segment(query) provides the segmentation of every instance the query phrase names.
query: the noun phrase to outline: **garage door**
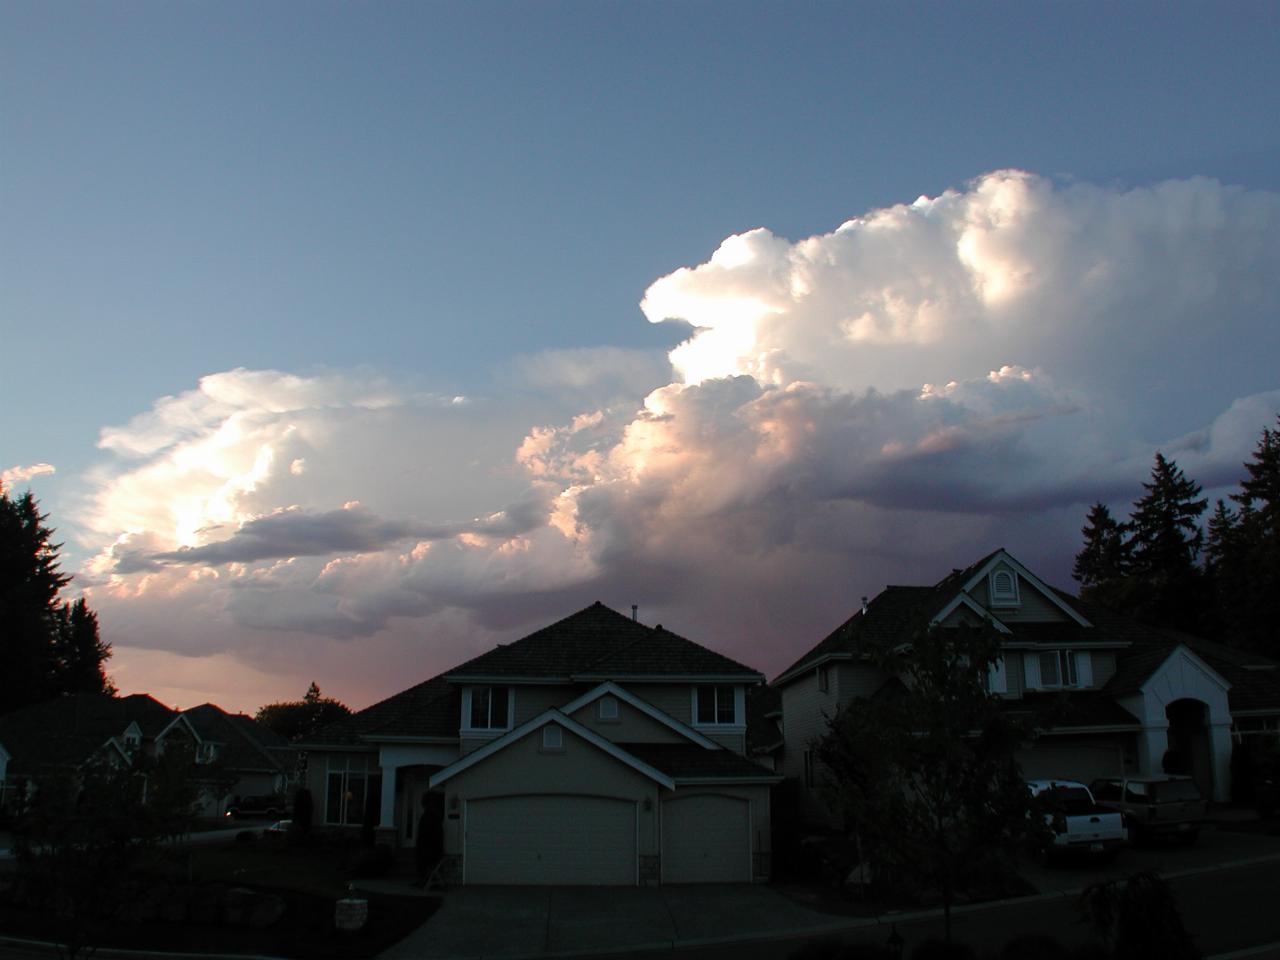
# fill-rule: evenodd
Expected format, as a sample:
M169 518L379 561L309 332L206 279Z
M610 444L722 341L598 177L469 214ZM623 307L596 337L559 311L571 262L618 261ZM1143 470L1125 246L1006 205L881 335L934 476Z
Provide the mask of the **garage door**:
M633 801L568 795L541 795L491 798L467 801L465 814L464 881L469 884L637 884L636 805Z
M663 803L661 867L663 883L750 882L752 878L750 807L747 800L727 796L697 795L670 799Z

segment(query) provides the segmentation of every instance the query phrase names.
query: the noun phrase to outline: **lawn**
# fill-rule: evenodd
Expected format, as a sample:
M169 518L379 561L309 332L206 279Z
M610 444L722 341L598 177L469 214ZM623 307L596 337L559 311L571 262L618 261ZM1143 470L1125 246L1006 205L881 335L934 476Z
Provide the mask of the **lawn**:
M146 870L128 880L127 906L121 914L88 924L88 940L91 945L158 950L260 954L286 957L369 958L397 942L428 919L440 903L435 897L359 893L368 903L368 921L362 932L340 933L334 927L334 902L349 895L349 866L361 847L347 839L315 838L305 843L260 840L216 843L159 851ZM65 933L66 922L41 913L23 899L20 885L0 883L0 934L59 942ZM412 890L405 876L406 893Z

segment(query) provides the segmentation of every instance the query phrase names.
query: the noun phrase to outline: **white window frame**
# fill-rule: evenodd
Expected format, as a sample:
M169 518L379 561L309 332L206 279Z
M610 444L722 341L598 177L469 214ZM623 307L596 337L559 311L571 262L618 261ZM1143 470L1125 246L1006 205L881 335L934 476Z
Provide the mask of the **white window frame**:
M1038 658L1040 671L1040 686L1045 689L1074 689L1080 686L1076 651L1067 649L1039 651ZM1051 682L1045 675L1045 663L1054 664L1055 679Z
M741 726L745 715L743 687L734 684L710 683L708 684L695 684L691 690L693 726L697 728L719 728L723 729ZM699 716L699 690L710 688L713 698L712 712L715 719L711 721L700 721ZM722 705L721 701L726 691L732 699L733 711L732 719L728 721L719 720Z
M564 729L555 723L547 723L542 728L542 743L541 748L543 752L564 752Z
M515 686L499 684L477 684L463 689L461 726L462 732L491 733L498 733L511 730L514 722L515 702ZM472 726L472 714L473 692L477 690L495 690L504 688L507 692L507 711L506 724L502 726L492 726L492 695L490 699L488 714L489 726Z

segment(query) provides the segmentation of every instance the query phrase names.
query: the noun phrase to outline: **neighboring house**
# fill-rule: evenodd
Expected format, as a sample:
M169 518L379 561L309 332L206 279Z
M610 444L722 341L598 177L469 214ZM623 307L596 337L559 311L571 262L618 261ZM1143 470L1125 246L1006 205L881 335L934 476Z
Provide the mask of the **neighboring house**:
M628 884L765 880L770 870L770 787L782 778L748 757L747 691L764 682L760 673L659 627L650 628L598 603L515 642L506 644L326 728L304 745L318 822L332 825L372 823L384 839L402 847L422 844L443 855L452 878L468 884Z
M8 809L27 783L42 775L74 773L90 763L128 764L137 754L154 755L156 737L178 714L144 693L120 698L91 694L79 694L62 697L27 707L0 717L0 807Z
M828 719L855 697L872 697L893 679L876 670L863 655L869 643L905 642L932 625L946 627L989 620L1002 637L1002 657L992 670L988 682L1009 711L1036 717L1040 734L1019 756L1026 776L1083 780L1124 773L1186 772L1193 775L1207 796L1219 801L1229 799L1232 741L1275 729L1280 718L1280 663L1180 634L1149 628L1093 607L1045 583L1004 550L998 550L969 567L954 572L932 587L890 586L778 676L772 684L781 694L784 744L781 771L797 782L800 815L812 822L838 826L823 797L823 772L814 760L813 743L826 732Z
M232 797L285 793L293 780L297 765L297 751L288 741L247 715L230 714L213 704L207 703L179 713L156 737L157 751L162 752L170 745L179 741L189 748L195 765L191 779L197 784L199 793L198 815L212 817L221 816Z

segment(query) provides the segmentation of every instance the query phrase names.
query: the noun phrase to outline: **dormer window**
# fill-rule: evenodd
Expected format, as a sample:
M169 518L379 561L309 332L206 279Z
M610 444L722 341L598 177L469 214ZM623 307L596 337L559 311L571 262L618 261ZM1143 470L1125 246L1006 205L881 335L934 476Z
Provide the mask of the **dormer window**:
M999 569L992 573L989 581L990 585L990 601L992 606L1018 606L1020 602L1017 577L1012 571L1005 569Z
M507 730L510 726L511 688L506 686L476 686L468 689L469 697L468 728L472 730Z
M700 685L695 688L695 705L694 716L696 725L732 725L738 722L736 688L732 685Z

